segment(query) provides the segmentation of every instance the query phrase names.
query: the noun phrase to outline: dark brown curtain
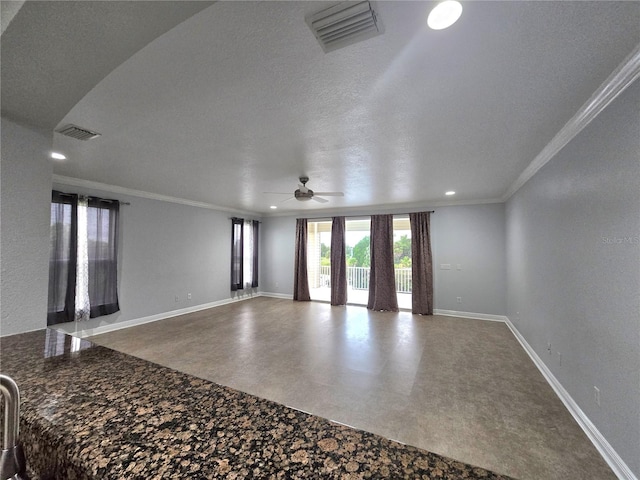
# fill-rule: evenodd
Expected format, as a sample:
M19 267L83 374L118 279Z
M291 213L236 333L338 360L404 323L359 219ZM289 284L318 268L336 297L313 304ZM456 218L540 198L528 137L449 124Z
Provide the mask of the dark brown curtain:
M412 240L411 246L412 250L412 313L416 314L433 315L433 283L432 256L430 240L430 212L410 213L410 220Z
M332 221L330 262L331 266L331 305L345 305L347 301L347 283L346 262L345 239L345 217L333 217Z
M119 309L117 290L117 253L119 204L118 200L106 200L90 197L88 201L87 219L88 241L88 291L90 303L90 318L116 313Z
M299 301L310 301L310 295L307 271L307 219L296 219L296 230L294 276L294 288L293 299Z
M372 215L371 220L371 234L370 247L371 263L369 289L368 309L377 310L398 311L395 280L393 242L393 215Z
M243 227L244 219L233 217L232 219L231 254L231 291L236 291L243 288Z
M51 208L50 256L49 273L47 325L51 325L73 321L75 312L76 267L77 261L77 208L78 196L74 194L66 194L53 190Z

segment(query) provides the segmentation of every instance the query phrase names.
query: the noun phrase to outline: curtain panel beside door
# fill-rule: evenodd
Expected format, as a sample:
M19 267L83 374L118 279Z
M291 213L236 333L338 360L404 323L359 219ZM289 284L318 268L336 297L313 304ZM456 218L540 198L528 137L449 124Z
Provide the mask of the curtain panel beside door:
M296 219L296 232L295 247L294 270L294 285L293 300L300 301L311 301L310 294L307 269L307 229L308 223L306 218L304 219Z
M345 237L345 217L333 217L331 231L330 270L331 305L346 305L347 301L347 283L346 260Z
M416 314L433 315L433 280L432 257L430 238L430 212L409 213L412 239L412 313Z
M395 278L393 242L393 215L372 215L371 220L370 255L371 261L368 304L367 308L373 310L398 311Z

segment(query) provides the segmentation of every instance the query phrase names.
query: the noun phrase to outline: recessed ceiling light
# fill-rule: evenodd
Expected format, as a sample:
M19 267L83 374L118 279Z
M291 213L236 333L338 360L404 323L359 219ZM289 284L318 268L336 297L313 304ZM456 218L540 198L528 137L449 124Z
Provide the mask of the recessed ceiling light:
M270 206L270 209L277 209L278 207L274 205Z
M446 195L448 196L455 195L456 192L454 191L449 191L445 192L445 196Z
M64 155L60 153L56 152L52 152L51 154L51 158L58 160L65 160L67 157Z
M438 30L444 29L454 24L459 18L462 12L462 6L458 1L452 0L445 0L434 7L430 13L427 20L428 25L431 29Z

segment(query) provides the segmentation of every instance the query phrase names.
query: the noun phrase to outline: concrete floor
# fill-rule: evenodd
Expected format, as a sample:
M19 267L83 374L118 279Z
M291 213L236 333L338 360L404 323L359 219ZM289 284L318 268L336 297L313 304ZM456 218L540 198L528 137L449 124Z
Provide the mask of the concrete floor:
M405 313L373 312L358 306L335 307L319 302L304 302L262 297L92 337L93 342L255 395L437 453L521 479L614 479L611 471L504 323L439 316L426 317Z

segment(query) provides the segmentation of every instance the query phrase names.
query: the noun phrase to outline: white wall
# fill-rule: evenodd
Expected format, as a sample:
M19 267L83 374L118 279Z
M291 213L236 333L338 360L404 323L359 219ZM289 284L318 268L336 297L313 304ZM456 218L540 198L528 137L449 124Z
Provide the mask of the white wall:
M95 318L77 325L70 324L67 330L72 332L79 328L85 330L156 315L230 300L238 296L230 291L231 224L229 217L239 215L197 207L59 184L55 184L54 189L69 192L94 195L104 198L112 198L131 203L120 207L120 231L118 279L120 311L111 315ZM239 296L250 293L244 290ZM191 292L191 299L186 298Z
M52 168L48 154L52 139L49 135L21 126L2 117L0 214L1 227L0 326L0 335L7 335L45 328L47 311L51 186Z
M504 248L505 225L503 204L453 206L436 208L432 218L431 232L434 269L434 308L439 309L498 315L504 315L506 311L505 279L506 271ZM262 291L288 295L293 293L293 270L295 239L295 217L269 217L264 219L264 229L263 270L265 274ZM439 270L441 263L452 263L452 270ZM456 302L457 296L462 297L462 304ZM456 270L457 264L461 264L462 270ZM379 213L374 211L366 214Z
M509 200L507 206L508 316L550 370L635 474L640 477L640 117L640 82L636 82L617 99ZM594 385L600 389L601 407L594 402ZM546 352L549 340L552 346L551 353Z

